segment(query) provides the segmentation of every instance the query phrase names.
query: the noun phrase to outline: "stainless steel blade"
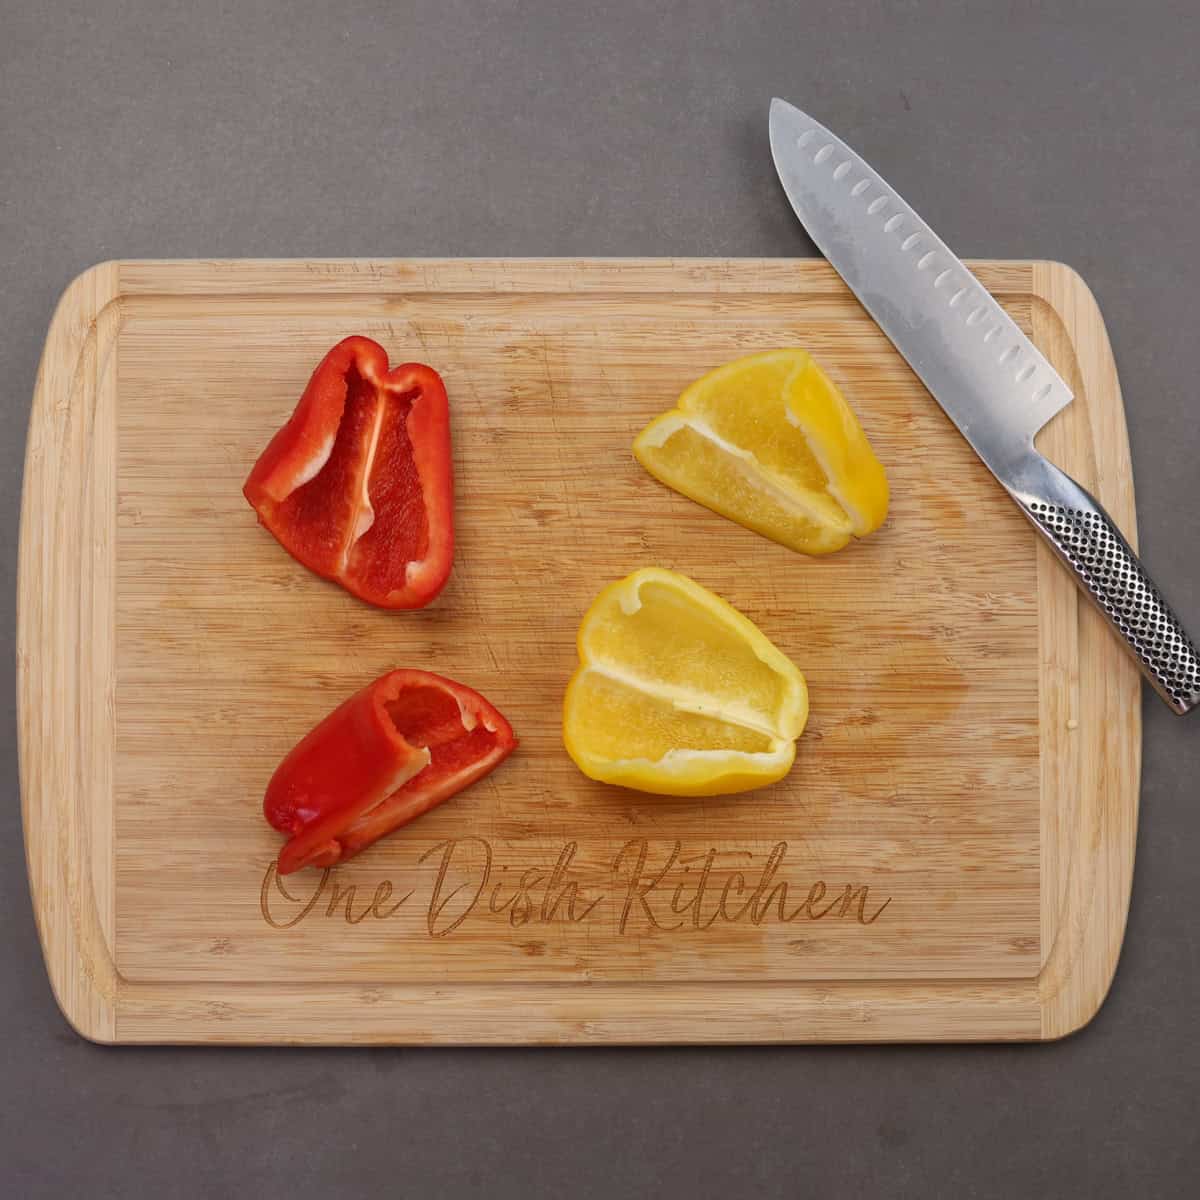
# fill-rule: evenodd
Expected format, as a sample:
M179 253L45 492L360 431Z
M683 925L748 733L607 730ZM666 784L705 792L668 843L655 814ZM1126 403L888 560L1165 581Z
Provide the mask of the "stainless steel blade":
M1026 459L1035 433L1074 398L1066 383L981 284L905 201L841 139L793 105L774 98L770 113L770 142L776 169L792 206L811 237L987 465L1006 485L1016 483L1013 474Z

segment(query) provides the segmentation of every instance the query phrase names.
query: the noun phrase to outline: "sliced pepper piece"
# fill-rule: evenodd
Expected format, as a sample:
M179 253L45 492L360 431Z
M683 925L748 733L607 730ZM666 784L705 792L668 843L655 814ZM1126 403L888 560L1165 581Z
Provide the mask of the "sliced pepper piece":
M264 525L293 557L317 574L337 582L364 601L386 608L419 608L429 603L445 585L453 562L453 488L447 395L439 373L420 363L405 363L388 370L386 351L367 337L351 336L334 346L316 368L291 418L273 437L248 476L242 491Z
M489 773L514 750L517 740L509 723L484 697L470 688L427 671L399 669L386 674L352 696L314 727L280 763L267 787L263 810L270 825L291 837L279 854L277 872L283 876L307 866L327 867L350 858L381 837L416 818Z
M579 665L565 693L563 729L566 750L584 774L596 780L648 792L684 796L704 796L745 791L777 781L790 771L808 713L807 687L802 673L752 622L726 602L684 575L660 568L643 568L602 590L584 616L578 634Z
M692 499L737 522L795 550L814 555L831 553L880 527L887 515L889 492L885 474L848 402L805 350L786 349L747 356L713 370L687 388L672 409L649 424L634 441L634 456L656 478Z

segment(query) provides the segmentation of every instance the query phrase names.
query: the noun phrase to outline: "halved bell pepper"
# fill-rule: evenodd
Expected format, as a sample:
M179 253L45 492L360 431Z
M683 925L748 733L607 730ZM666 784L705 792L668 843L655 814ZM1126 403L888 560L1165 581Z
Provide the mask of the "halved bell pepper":
M322 868L345 861L381 837L416 818L489 773L514 750L517 740L507 720L485 698L470 688L430 672L399 669L386 674L350 698L315 726L280 763L267 787L263 810L270 825L291 837L279 854L277 872L283 876L309 865Z
M428 366L409 362L388 370L387 354L374 340L352 335L333 347L315 370L291 418L273 437L248 476L242 491L264 525L293 557L317 574L336 581L362 600L386 608L417 608L428 604L446 584L453 561L453 486L447 394L439 374Z
M783 349L749 355L712 370L684 390L673 409L659 416L638 435L633 447L635 458L660 481L720 514L797 551L812 555L829 554L877 529L887 517L889 493L886 475L847 399L804 349Z

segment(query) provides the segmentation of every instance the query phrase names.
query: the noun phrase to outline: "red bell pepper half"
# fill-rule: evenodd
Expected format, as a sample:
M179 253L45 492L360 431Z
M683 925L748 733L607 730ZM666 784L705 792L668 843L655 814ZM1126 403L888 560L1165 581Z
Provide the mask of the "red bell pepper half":
M274 436L248 476L242 491L264 525L294 558L321 576L336 581L361 599L385 608L417 608L428 604L445 585L453 560L453 492L448 404L443 381L431 367L409 362L388 370L386 351L367 337L351 336L334 346L315 370L291 418Z
M514 750L517 741L509 723L484 697L468 687L427 671L401 669L389 672L344 702L306 735L281 762L267 786L263 809L270 825L291 837L279 855L277 870L282 876L309 865L323 868L348 859L384 835L418 817L489 773Z

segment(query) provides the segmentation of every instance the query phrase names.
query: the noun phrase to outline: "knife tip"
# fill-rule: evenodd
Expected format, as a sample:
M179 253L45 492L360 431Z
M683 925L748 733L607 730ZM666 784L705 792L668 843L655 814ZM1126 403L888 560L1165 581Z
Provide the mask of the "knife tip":
M768 125L773 154L789 140L789 135L795 136L798 129L798 121L803 121L803 115L794 105L775 95L770 102ZM776 166L780 165L776 159Z
M772 129L781 132L795 125L797 121L805 121L805 114L794 105L776 95L771 101L769 109L769 124Z

